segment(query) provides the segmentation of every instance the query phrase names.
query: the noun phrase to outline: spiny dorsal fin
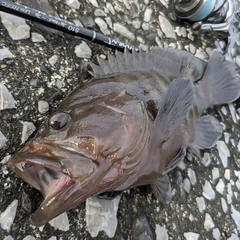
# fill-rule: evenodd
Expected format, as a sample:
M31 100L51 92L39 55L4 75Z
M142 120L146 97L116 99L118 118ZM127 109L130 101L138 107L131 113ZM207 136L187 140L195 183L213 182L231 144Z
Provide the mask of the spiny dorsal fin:
M93 72L94 77L97 77L105 75L112 75L120 73L129 73L135 71L148 71L153 70L173 79L173 78L186 77L194 81L200 80L205 70L206 64L203 60L196 57L189 52L183 51L176 49L166 49L155 47L150 50L145 52L141 48L139 52L134 51L131 53L127 50L123 53L116 51L116 56L108 54L108 60L104 60L98 57L98 61L99 65L92 63L91 64L94 74Z

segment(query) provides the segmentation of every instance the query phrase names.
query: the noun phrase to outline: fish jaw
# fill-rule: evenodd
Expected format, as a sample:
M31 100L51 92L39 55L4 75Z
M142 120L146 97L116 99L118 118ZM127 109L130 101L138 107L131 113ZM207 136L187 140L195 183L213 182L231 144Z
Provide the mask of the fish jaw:
M20 177L26 182L41 192L44 197L44 200L36 211L36 212L31 215L31 222L36 226L41 226L45 224L50 220L60 214L77 206L95 193L91 191L91 187L88 182L89 177L94 170L94 166L84 175L77 178L72 176L71 175L71 169L61 165L61 160L60 156L49 156L45 154L37 152L29 152L30 147L25 147L12 157L8 163L10 168ZM41 145L41 150L46 146Z

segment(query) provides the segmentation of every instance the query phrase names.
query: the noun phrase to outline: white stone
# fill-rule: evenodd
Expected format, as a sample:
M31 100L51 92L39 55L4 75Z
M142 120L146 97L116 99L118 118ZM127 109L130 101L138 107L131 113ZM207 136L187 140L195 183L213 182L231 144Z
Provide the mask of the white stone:
M151 20L152 10L151 8L146 8L146 9L144 13L144 20L145 22L149 22Z
M184 233L184 236L186 240L198 240L200 236L200 234L192 232L186 232L188 233Z
M114 15L115 15L115 11L111 3L107 2L106 6L109 11Z
M49 224L53 227L62 231L68 231L70 227L68 216L66 212L64 212L53 219L49 221Z
M15 101L13 97L6 87L6 86L1 83L0 84L0 110L2 110L16 108L15 103Z
M0 132L0 149L4 147L5 146L7 141L8 141L6 137L5 137L1 131Z
M230 143L229 142L229 140L230 136L229 133L225 132L223 133L224 135L224 139L226 144Z
M75 51L74 51L77 57L82 58L87 58L87 59L91 58L92 54L92 50L91 49L87 44L86 42L82 41L83 42L75 47Z
M183 188L188 194L190 192L191 184L188 178L185 178L183 182Z
M21 143L25 143L33 132L37 129L36 128L32 122L22 121L20 121L23 126L21 139Z
M123 36L131 40L134 40L135 38L134 33L133 35L132 31L130 31L126 28L128 27L126 27L120 23L116 22L118 23L114 23L113 26L113 30L117 33L118 33Z
M238 212L232 205L231 207L231 211L232 211L231 215L236 225L238 231L240 231L240 212Z
M204 228L208 231L214 227L215 226L211 217L207 212L205 215L204 226Z
M47 112L49 109L49 104L45 101L39 101L38 104L38 111L43 114Z
M223 194L225 186L225 185L222 179L221 178L218 182L218 184L216 186L216 190L221 194Z
M213 229L213 234L212 234L215 240L221 240L221 234L218 228L214 228L216 229Z
M98 7L99 6L97 0L89 0L91 4L95 7Z
M36 238L34 236L28 235L22 239L25 240L36 240Z
M228 112L227 111L226 107L224 105L221 109L222 113L226 116Z
M14 238L10 235L9 235L3 238L5 239L2 240L14 240Z
M226 142L220 141L217 142L217 147L219 155L220 158L225 169L228 165L228 157L230 157L230 153L228 148L226 144L224 143Z
M239 240L239 238L236 234L232 233L231 237L226 240ZM240 68L240 63L239 66Z
M0 61L1 61L6 58L11 58L15 56L12 54L8 48L3 48L1 49L0 50Z
M132 24L135 29L139 29L141 26L141 22L138 18L137 20L133 20L132 23Z
M97 9L94 11L94 15L97 17L104 17L108 15L101 9Z
M30 37L30 27L28 26L23 18L17 17L13 15L6 13L0 11L0 17L1 15L3 25L4 25L8 32L10 37L14 40L17 40L26 39Z
M104 35L110 35L110 31L109 30L107 24L102 18L98 17L96 19L95 17L95 22L99 27L101 31Z
M48 59L48 60L50 64L50 65L54 67L55 65L58 60L58 56L57 55L53 55L53 56Z
M53 236L52 237L47 240L57 240L57 237Z
M38 43L39 42L46 42L46 40L43 36L43 35L40 34L35 32L32 32L31 34L31 38L32 42Z
M205 201L203 197L197 197L196 199L199 211L201 212L199 213L203 213L206 209L206 206Z
M197 179L196 176L195 171L190 168L188 168L188 176L192 185L195 185L197 183Z
M168 240L169 238L167 231L167 230L164 226L162 227L158 224L156 224L155 232L156 234L156 240Z
M221 198L221 205L224 212L225 213L228 211L228 207L225 199L223 198Z
M208 167L211 163L211 161L210 154L206 152L204 152L204 155L202 159L201 160L202 164L206 167Z
M205 183L203 187L203 195L206 199L211 200L213 200L215 198L215 194L214 190L213 190L211 185L209 181L205 180Z
M66 0L65 3L70 7L75 9L79 9L80 7L80 2L77 0Z
M18 204L18 200L14 199L16 200L11 201L13 202L8 206L6 210L1 213L0 218L0 222L1 228L9 232L12 225L14 221L16 214L16 212Z
M176 39L176 35L173 28L171 24L167 19L168 18L162 17L164 16L159 15L159 20L160 26L162 30L167 38L171 38Z
M116 216L120 199L121 196L116 196L113 200L109 200L99 199L95 197L89 198L86 201L86 226L88 231L91 235L92 237L96 237L100 231L104 231L108 236L108 237L112 238L115 234L116 229L118 221Z
M227 192L232 199L233 195L231 183L228 183L227 186Z
M230 104L228 104L232 118L234 123L237 123L237 120L239 120L239 116L235 108L231 102Z
M219 178L220 175L219 170L218 168L214 167L212 170L212 179L213 181Z

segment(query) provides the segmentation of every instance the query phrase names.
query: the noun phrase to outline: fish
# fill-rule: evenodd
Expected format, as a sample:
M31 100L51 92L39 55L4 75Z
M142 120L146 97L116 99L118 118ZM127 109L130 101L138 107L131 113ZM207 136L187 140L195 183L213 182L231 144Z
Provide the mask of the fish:
M178 166L188 151L200 158L203 150L212 148L222 135L223 127L215 117L206 113L207 108L233 102L240 97L240 81L239 70L235 64L226 60L221 52L214 50L208 61L202 60L188 52L181 50L155 47L148 51L118 52L113 55L109 54L107 60L98 57L98 63L90 63L92 70L93 78L79 85L64 99L56 110L43 125L39 130L35 137L25 144L21 150L13 155L8 164L13 171L26 182L42 193L44 199L37 210L30 217L32 223L37 226L42 226L57 215L76 207L90 197L95 196L102 196L106 193L114 193L142 185L150 185L154 194L158 200L167 203L172 200L171 189L168 173Z

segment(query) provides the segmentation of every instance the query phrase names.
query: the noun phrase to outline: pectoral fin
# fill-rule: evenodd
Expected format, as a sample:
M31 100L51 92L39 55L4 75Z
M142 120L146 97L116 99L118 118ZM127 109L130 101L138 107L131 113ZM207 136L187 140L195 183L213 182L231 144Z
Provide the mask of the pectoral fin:
M186 147L184 146L183 145L177 154L167 165L165 169L162 174L163 175L167 174L168 173L176 167L184 158L186 154Z
M165 175L161 177L153 182L151 185L152 190L155 195L157 199L163 203L170 203L172 199L172 190L171 185L169 179L167 175Z
M187 116L189 111L192 106L194 97L194 88L193 84L190 79L185 78L181 78L173 80L164 94L161 102L157 116L155 120L156 125L159 124L160 130L163 135L166 141Z

